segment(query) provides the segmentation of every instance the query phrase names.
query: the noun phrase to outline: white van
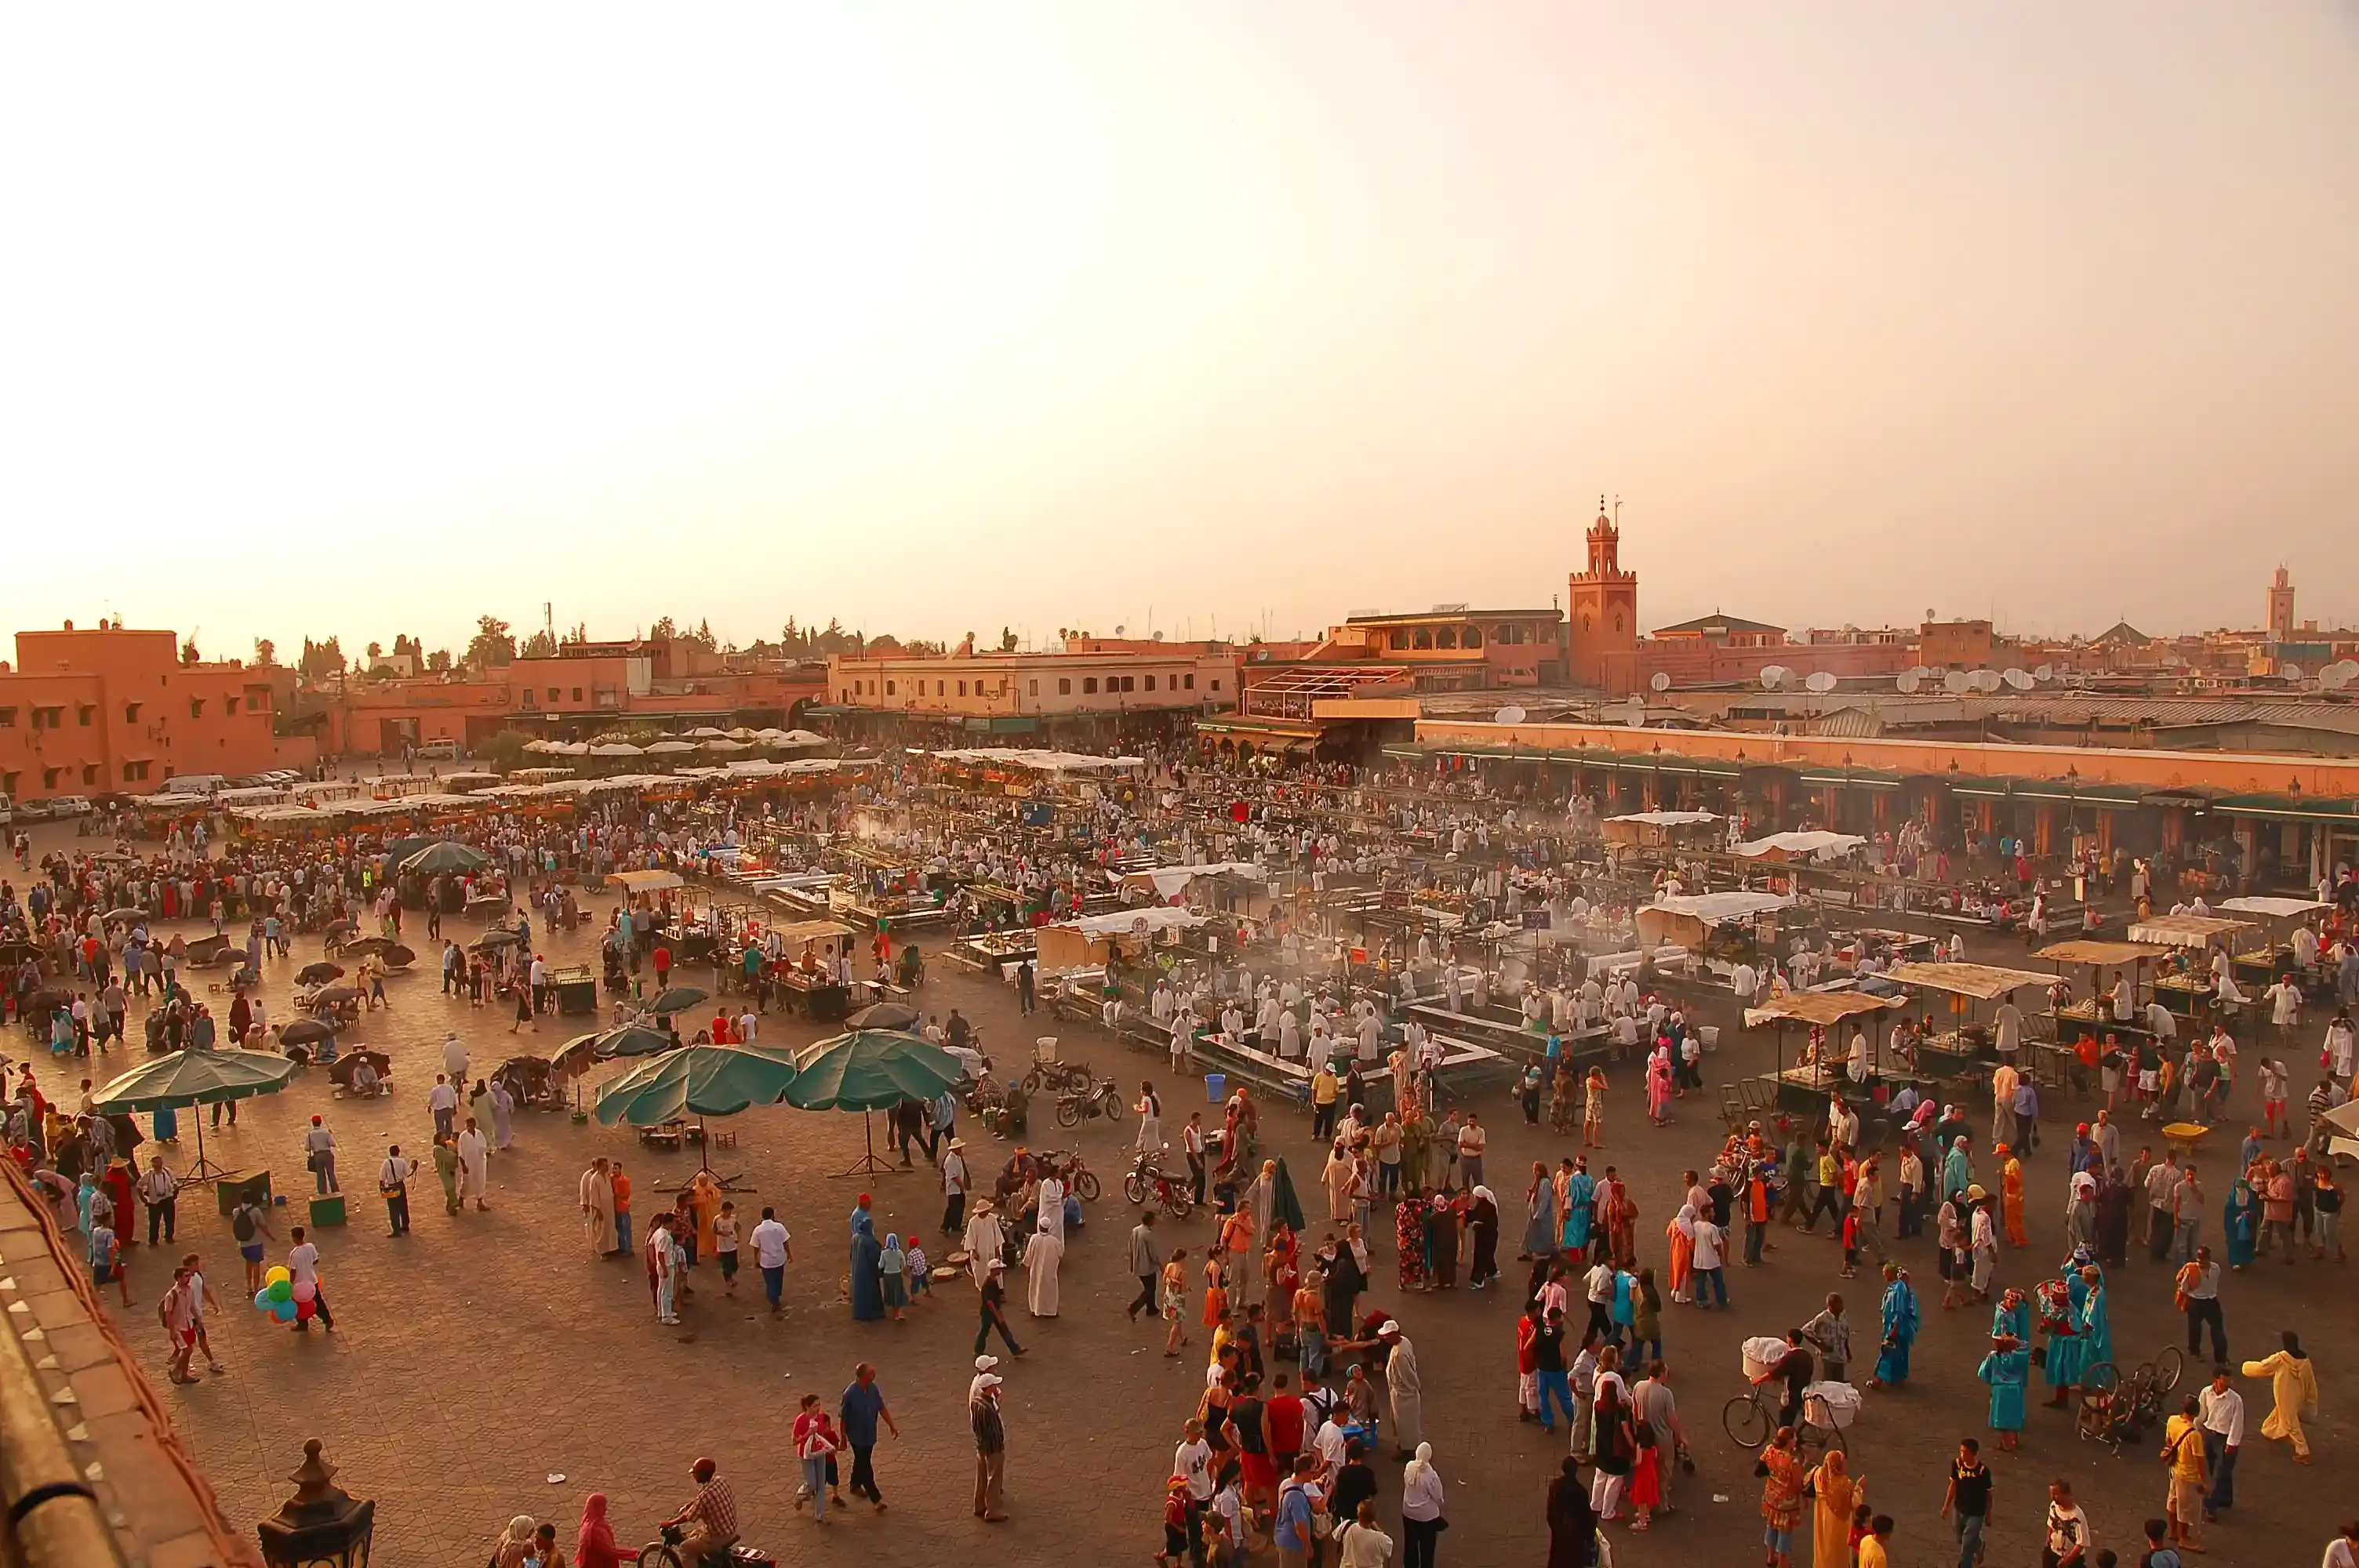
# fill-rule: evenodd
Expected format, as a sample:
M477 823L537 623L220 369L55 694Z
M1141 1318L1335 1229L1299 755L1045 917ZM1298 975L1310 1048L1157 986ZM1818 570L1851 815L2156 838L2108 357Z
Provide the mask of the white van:
M0 793L0 827L11 826L14 822L14 804L11 796L5 793Z
M440 738L423 741L415 747L414 754L417 759L433 761L459 761L462 754L461 746L457 739Z
M228 786L226 775L215 773L169 776L161 782L158 794L210 796L219 794Z

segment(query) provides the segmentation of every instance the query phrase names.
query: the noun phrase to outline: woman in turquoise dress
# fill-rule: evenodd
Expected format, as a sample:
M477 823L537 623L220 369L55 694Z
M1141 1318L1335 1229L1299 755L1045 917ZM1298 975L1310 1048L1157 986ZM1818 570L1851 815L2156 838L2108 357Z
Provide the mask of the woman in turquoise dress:
M2054 1397L2048 1403L2060 1409L2068 1403L2070 1392L2078 1384L2083 1361L2083 1346L2078 1328L2083 1287L2080 1274L2069 1269L2061 1281L2047 1281L2040 1286L2040 1327L2048 1336L2043 1360L2043 1379Z
M2239 1177L2234 1183L2223 1211L2226 1259L2232 1270L2242 1270L2253 1261L2256 1255L2260 1206L2253 1189L2245 1179Z
M169 1106L158 1108L152 1114L153 1138L160 1142L172 1142L177 1141L177 1110Z
M2032 1336L2033 1316L2029 1299L2019 1288L2008 1286L1995 1312L1991 1334L1994 1340L2010 1337L2024 1348L2027 1362Z
M1545 1164L1535 1161L1533 1187L1527 1196L1527 1226L1523 1238L1522 1254L1525 1260L1552 1256L1556 1250L1557 1227L1554 1211L1554 1189Z
M1994 1339L1993 1347L1981 1363L1977 1377L1990 1388L1989 1425L2002 1434L2001 1448L2013 1450L2026 1421L2025 1388L2029 1377L2029 1356L2020 1341L2008 1335Z
M1563 1250L1570 1253L1583 1253L1588 1248L1595 1182L1585 1168L1577 1168L1567 1185L1566 1213L1561 1217Z
M2079 1319L2082 1345L2081 1374L2084 1381L2091 1370L2102 1363L2111 1363L2114 1357L2105 1291L2100 1271L2093 1264L2082 1270L2081 1277L2087 1287Z
M1886 1263L1883 1271L1886 1284L1880 1306L1881 1338L1879 1355L1868 1387L1904 1384L1908 1377L1910 1354L1919 1325L1919 1305L1916 1293L1908 1282L1903 1270L1897 1263Z

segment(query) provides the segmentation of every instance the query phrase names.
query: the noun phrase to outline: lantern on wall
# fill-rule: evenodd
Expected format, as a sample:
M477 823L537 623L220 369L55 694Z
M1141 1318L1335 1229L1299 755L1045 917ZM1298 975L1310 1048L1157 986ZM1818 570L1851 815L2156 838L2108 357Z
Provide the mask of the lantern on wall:
M320 1440L306 1441L303 1463L290 1477L297 1485L296 1494L256 1527L266 1561L273 1568L367 1568L373 1537L375 1500L357 1499L332 1483L337 1468L324 1459Z

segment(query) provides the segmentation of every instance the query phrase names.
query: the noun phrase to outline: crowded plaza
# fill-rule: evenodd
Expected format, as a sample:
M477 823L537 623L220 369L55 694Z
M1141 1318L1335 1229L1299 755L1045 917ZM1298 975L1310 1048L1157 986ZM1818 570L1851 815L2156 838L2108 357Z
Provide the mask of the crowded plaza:
M2159 856L2042 856L1931 809L1882 834L1842 835L1757 778L1669 811L1584 768L1402 747L1369 764L1240 756L1176 725L1104 752L797 741L805 761L508 778L359 767L338 797L163 795L14 833L1 905L13 1173L73 1254L234 1518L266 1514L305 1437L376 1498L377 1562L600 1564L849 1550L874 1563L1150 1554L1164 1563L2143 1563L2163 1549L2233 1563L2296 1562L2352 1533L2332 1388L2348 1384L2346 1243L2359 881L2336 866L2311 896L2255 899L2194 885Z

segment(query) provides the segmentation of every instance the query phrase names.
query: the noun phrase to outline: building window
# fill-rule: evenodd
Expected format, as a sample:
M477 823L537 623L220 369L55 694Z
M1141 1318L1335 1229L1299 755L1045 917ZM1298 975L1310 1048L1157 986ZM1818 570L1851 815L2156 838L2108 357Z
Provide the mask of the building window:
M560 688L555 687L546 687L546 695L548 701L553 704L560 700Z
M1122 690L1125 693L1130 693L1136 689L1136 677L1131 676L1124 676L1122 679Z
M78 724L82 727L89 727L92 724L95 711L95 706L84 704L78 707L77 713Z
M143 704L133 702L125 705L125 723L135 724L138 722Z
M886 695L889 697L897 694L897 681L888 678L885 683Z
M1392 651L1407 651L1410 645L1409 633L1404 630L1396 629L1389 633L1389 644Z
M15 728L17 720L17 708L13 706L0 707L0 729Z
M43 768L43 788L48 789L55 789L58 784L61 769L54 767Z
M1155 690L1157 687L1157 678L1155 675L1149 674L1145 678L1145 686L1147 690L1151 691Z
M1412 643L1414 650L1430 650L1433 645L1432 634L1430 629L1420 628L1414 633Z
M237 713L239 699L234 697L224 697L224 714L234 716Z
M201 719L204 704L201 698L190 700L190 715L192 719Z
M1221 680L1216 676L1210 680L1210 689L1214 692L1221 691Z
M1459 643L1456 631L1451 628L1440 628L1435 633L1434 644L1438 649L1455 649Z
M571 687L571 700L576 703L582 702L584 696L584 688L579 687Z
M85 785L96 785L99 782L100 770L96 764L84 764L81 771L81 782Z
M13 795L17 792L20 774L16 772L0 773L0 793Z
M967 695L967 682L962 679L957 683L958 694L962 698Z
M1461 646L1466 649L1480 649L1483 645L1483 636L1480 628L1470 626L1462 630Z
M1098 689L1098 678L1093 676L1083 677L1083 694L1095 694Z
M1039 694L1039 682L1036 679L1028 681L1028 690L1027 695L1037 697Z
M1622 615L1618 612L1614 616L1614 631L1617 633L1621 633L1625 627Z
M1190 673L1183 676L1185 689L1193 690L1195 687L1195 674Z
M534 688L527 687L520 688L520 706L526 709L530 710L537 708L537 694Z
M127 783L146 781L149 776L150 762L143 761L125 763L123 769L124 781Z
M33 710L34 728L38 730L46 729L54 730L62 727L62 705L44 707L36 707Z
M936 694L938 697L945 695L945 682L938 678L936 685Z
M1071 694L1071 681L1070 677L1060 677L1058 683L1058 693L1061 696L1068 696Z

